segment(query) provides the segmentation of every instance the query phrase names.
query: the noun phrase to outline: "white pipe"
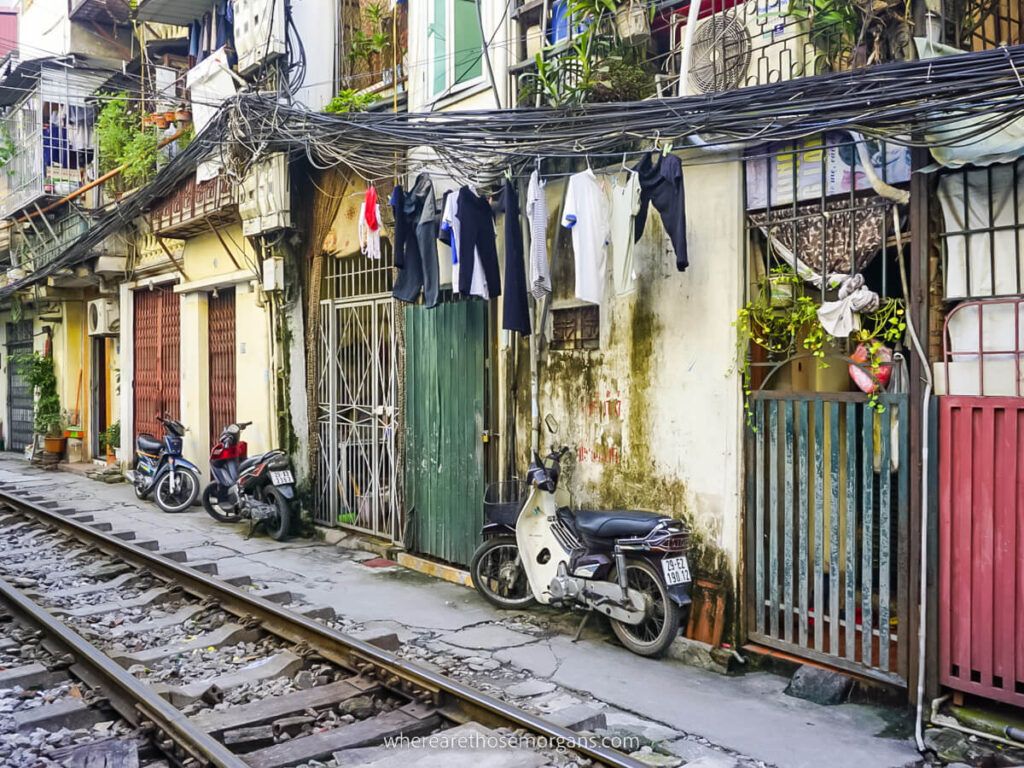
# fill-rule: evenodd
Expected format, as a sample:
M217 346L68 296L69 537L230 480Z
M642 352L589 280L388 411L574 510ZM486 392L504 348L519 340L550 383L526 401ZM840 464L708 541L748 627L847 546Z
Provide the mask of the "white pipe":
M703 0L691 0L683 44L683 53L680 70L679 95L684 96L689 95L688 78L692 56L692 45Z
M920 360L925 381L922 408L922 450L920 556L919 624L918 629L919 640L915 727L915 738L918 750L923 753L926 749L923 737L923 716L925 677L925 651L927 632L927 579L929 488L928 484L930 400L933 384L930 364L920 342L908 305L906 316L908 329L914 349ZM903 251L902 238L897 211L894 207L893 212L901 281L905 297L909 304L910 294Z

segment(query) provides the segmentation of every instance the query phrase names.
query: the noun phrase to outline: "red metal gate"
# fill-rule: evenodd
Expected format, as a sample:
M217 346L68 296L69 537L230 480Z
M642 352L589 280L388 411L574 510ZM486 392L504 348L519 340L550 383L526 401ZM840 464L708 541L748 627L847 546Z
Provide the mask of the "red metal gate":
M1024 707L1024 399L1013 397L948 396L940 398L939 623L940 682L951 688Z
M169 285L151 290L139 290L134 292L134 435L148 433L160 437L163 427L155 420L158 414L165 413L176 419L180 417L180 321L179 298Z
M211 445L215 442L224 426L234 422L237 417L236 411L235 304L235 289L221 289L216 298L210 296L208 306L210 435Z

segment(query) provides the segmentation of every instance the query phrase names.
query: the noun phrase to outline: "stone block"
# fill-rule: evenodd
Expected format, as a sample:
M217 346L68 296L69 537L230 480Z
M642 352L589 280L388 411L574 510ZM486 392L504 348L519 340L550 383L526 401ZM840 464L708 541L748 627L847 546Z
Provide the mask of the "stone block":
M811 701L820 705L835 705L843 703L847 698L853 684L853 679L836 671L803 664L794 674L785 690L787 695Z

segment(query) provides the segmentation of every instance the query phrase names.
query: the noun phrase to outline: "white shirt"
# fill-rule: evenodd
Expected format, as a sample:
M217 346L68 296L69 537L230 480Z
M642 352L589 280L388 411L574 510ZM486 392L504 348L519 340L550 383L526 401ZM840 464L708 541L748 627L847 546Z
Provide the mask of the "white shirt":
M636 289L636 274L633 261L634 239L634 218L639 209L640 193L638 177L636 173L626 171L626 177L611 186L610 242L612 261L613 287L617 295L628 294Z
M375 212L378 223L377 229L371 229L366 220L366 204L365 199L360 206L358 218L357 232L361 253L371 259L377 260L381 259L381 228L379 224L381 220L379 203L375 205Z
M459 292L459 276L460 264L464 257L458 250L461 227L458 215L457 190L447 196L442 217L441 227L451 232L453 262L451 272L451 281L454 294ZM477 249L474 249L474 266L470 294L486 299L490 298L480 256Z
M541 299L546 294L550 294L552 289L547 247L547 232L548 218L545 185L540 179L538 173L535 169L530 176L527 195L526 213L529 221L530 248L529 252L530 290L535 299Z
M608 201L605 193L592 170L588 169L569 177L561 225L571 229L575 261L575 296L581 300L601 305L603 299L606 269L606 248L610 233L610 217Z

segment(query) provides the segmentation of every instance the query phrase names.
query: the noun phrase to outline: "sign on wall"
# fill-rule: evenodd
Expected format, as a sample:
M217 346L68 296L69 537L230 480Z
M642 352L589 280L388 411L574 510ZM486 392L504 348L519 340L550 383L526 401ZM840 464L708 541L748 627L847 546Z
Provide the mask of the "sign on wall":
M850 193L852 188L859 191L871 189L857 146L849 133L843 132L830 132L802 140L799 144L781 143L755 149L746 160L746 197L748 210L792 204L795 186L797 202ZM911 166L910 148L871 139L864 139L867 154L878 177L891 185L909 181Z

